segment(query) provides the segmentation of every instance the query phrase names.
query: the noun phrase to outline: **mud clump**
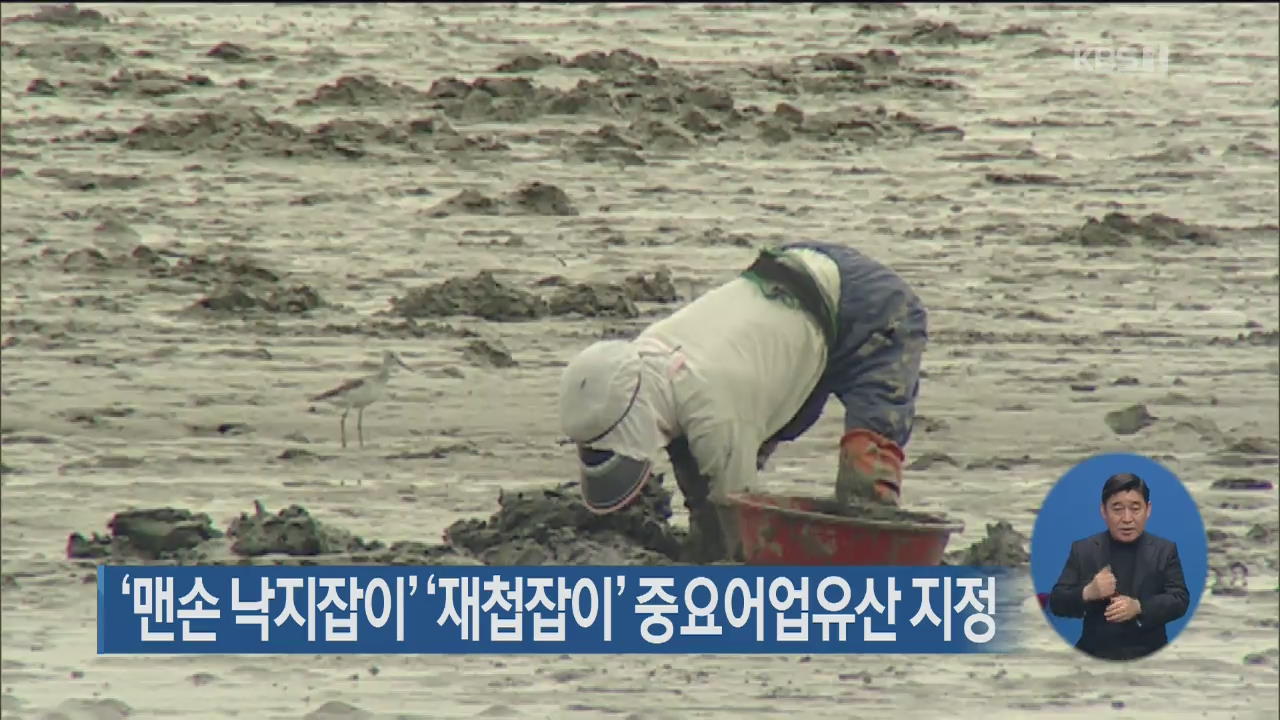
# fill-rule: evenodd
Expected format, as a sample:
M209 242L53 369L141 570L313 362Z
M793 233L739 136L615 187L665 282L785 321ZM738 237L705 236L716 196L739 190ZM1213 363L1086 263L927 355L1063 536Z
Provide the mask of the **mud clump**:
M1138 404L1107 413L1104 417L1104 421L1113 432L1118 435L1129 435L1134 434L1156 422L1157 418L1151 415L1145 405Z
M116 270L141 270L151 277L172 279L201 284L224 282L276 283L281 279L278 274L243 258L228 256L215 259L203 254L175 257L174 253L159 252L146 245L138 245L129 254L119 254L109 257L97 248L91 247L74 250L63 257L62 266L65 271ZM113 223L122 223L118 216L109 213L100 227Z
M908 44L955 45L963 43L978 43L987 41L992 36L988 33L963 31L953 23L949 22L938 23L926 20L915 24L908 31L892 36L895 43Z
M147 246L140 245L132 252L132 258L140 264L146 266L152 276L174 278L197 283L217 282L264 283L272 284L280 281L280 274L245 259L229 256L214 259L206 255L192 255L181 258L171 265Z
M452 76L436 79L425 93L429 106L456 120L506 122L511 123L528 121L545 113L548 106L560 96L559 91L537 85L523 77L480 77L469 83Z
M508 203L513 207L527 214L562 216L576 216L580 213L573 205L565 192L556 186L539 182L533 182L520 187L509 196Z
M407 318L440 317L466 315L493 321L522 321L574 314L591 317L635 318L641 316L637 302L669 303L679 298L668 270L660 269L651 275L640 273L627 277L620 283L595 282L571 283L558 276L538 280L537 286L554 288L548 298L497 280L491 271L481 271L471 277L454 277L435 284L410 290L404 296L391 298L391 313ZM484 365L489 352L475 349L469 359Z
M301 107L324 106L339 106L354 107L383 105L400 102L419 100L423 97L423 93L407 85L400 83L387 84L368 74L354 76L342 76L332 83L319 87L313 97L300 99L295 104Z
M467 344L463 350L463 356L472 364L484 367L499 368L505 368L514 367L518 365L508 350L498 342L482 339L476 339Z
M499 494L499 509L488 520L472 519L456 521L446 530L442 543L367 541L347 531L316 520L306 509L294 504L272 515L256 500L253 511L232 519L224 533L213 529L208 516L170 508L122 512L112 519L112 536L70 534L67 546L68 559L153 561L158 563L219 565L253 563L254 559L275 564L373 564L526 565L563 564L594 565L657 565L677 563L685 545L685 533L669 525L672 496L657 475L628 507L606 516L593 514L583 504L574 482L535 492Z
M474 190L464 190L438 204L426 212L429 217L440 218L452 215L532 215L555 216L577 216L579 212L564 191L557 186L536 181L522 185L502 198L492 198Z
M25 92L30 95L55 96L59 93L59 88L54 86L46 78L34 78L28 85Z
M745 69L748 77L763 84L767 91L791 96L876 93L891 90L911 90L955 92L963 89L963 85L938 75L938 71L926 71L913 68L904 63L901 55L891 49L874 48L860 53L833 53L825 52L792 58L789 64L772 64Z
M60 60L77 63L105 63L117 60L118 54L111 47L101 42L80 40L76 41L42 41L29 44L18 48L15 53L16 57L38 60Z
M1280 346L1280 330L1263 331L1259 330L1252 330L1247 333L1239 333L1233 338L1216 337L1209 340L1209 345L1246 346Z
M260 503L255 501L255 510L252 515L244 513L232 520L225 535L232 540L231 551L240 556L253 557L274 554L297 556L314 556L377 549L376 545L368 544L344 530L321 523L314 519L303 507L291 505L273 515L267 512Z
M35 176L52 178L58 181L65 189L82 191L101 190L130 190L140 187L147 182L141 177L136 175L115 175L86 172L69 171L59 168L46 168L37 172Z
M641 142L648 150L661 153L681 153L689 151L697 147L699 142L692 133L679 126L660 118L652 117L643 117L635 119L628 128L629 132ZM702 125L705 127L705 118Z
M137 150L190 152L201 149L261 151L271 153L285 153L288 146L305 142L305 131L284 121L270 121L253 109L232 109L234 110L179 115L167 118L146 121L129 132L123 143L126 149Z
M1215 490L1242 491L1262 490L1267 491L1271 490L1274 486L1271 481L1262 479L1243 477L1229 477L1217 479L1212 483L1211 488Z
M1017 567L1025 565L1029 562L1029 553L1026 548L1028 538L1013 528L1011 524L1004 520L999 520L996 524L986 524L986 536L966 549L946 554L947 563L955 566L988 567Z
M607 52L601 51L590 51L582 53L563 63L566 67L583 69L598 72L633 72L639 70L655 70L659 69L659 63L653 58L641 55L630 50L623 48Z
M1127 247L1137 245L1168 247L1183 244L1206 246L1218 246L1223 241L1216 232L1207 227L1188 224L1174 218L1156 213L1137 219L1123 213L1110 212L1100 220L1091 217L1079 228L1067 229L1048 239L1047 243L1062 243L1079 245L1083 247Z
M595 515L583 505L575 481L540 491L504 494L499 499L500 509L488 521L464 520L450 525L445 534L449 544L479 559L487 565L536 565L559 564L582 565L666 565L676 563L682 555L685 539L684 533L669 525L672 495L663 485L663 478L656 475L629 506L608 515Z
M64 27L94 28L109 24L110 20L99 11L91 9L80 9L73 3L46 5L40 6L36 12L12 17L4 19L3 24L24 23L39 23Z
M275 313L300 313L326 306L319 292L308 284L284 285L279 274L245 259L229 256L214 259L205 255L194 255L173 259L171 254L163 254L145 245L138 245L132 252L109 257L97 248L83 248L68 253L61 262L63 272L94 273L109 273L123 271L143 274L151 278L172 280L211 288L206 296L194 302L188 309L224 312L239 312L259 310Z
M963 140L965 132L956 126L934 124L924 119L901 112L890 113L882 105L873 109L857 106L849 106L809 115L786 103L779 103L772 114L757 123L759 139L773 145L788 141L797 136L812 139L841 141L871 144L888 139L908 140L920 137L946 137Z
M565 153L575 161L580 162L598 163L605 162L617 164L621 166L644 165L648 162L639 154L644 148L644 144L629 136L612 124L604 124L598 130L584 132L575 138L565 149Z
M275 56L255 53L245 46L230 42L221 42L216 45L206 52L205 56L231 63L268 62L276 60Z
M627 293L632 301L641 302L670 303L679 301L679 295L672 280L669 270L662 268L653 273L651 277L641 273L627 277L624 281Z
M562 287L555 291L548 303L551 314L558 315L578 314L587 317L608 317L635 318L640 314L626 287L617 283L578 283Z
M536 294L510 286L496 279L490 271L481 271L470 277L455 277L433 285L411 290L402 297L391 299L392 312L406 318L416 318L466 315L493 321L512 321L536 319L546 316L549 311L546 301Z
M565 58L555 53L544 52L535 54L521 54L499 64L493 71L499 73L515 73L534 72L549 66L564 66Z
M89 86L91 90L104 95L129 94L145 97L161 97L176 94L195 87L208 87L214 84L208 76L197 74L189 74L182 76L154 69L136 70L123 68L106 81L96 81Z
M659 68L657 62L622 49L608 53L592 52L567 60L558 56L522 56L498 67L501 72L515 72L522 68L544 67L550 64L591 70L599 77L580 80L575 87L563 90L538 85L523 77L480 77L468 83L452 76L436 80L426 93L432 106L450 118L499 122L524 122L543 115L594 115L628 123L637 134L653 133L660 137L666 150L696 145L705 135L715 135L742 124L748 116L737 109L729 92L701 81L687 73ZM669 119L679 123L679 128L665 120Z
M213 527L210 517L205 514L195 514L183 509L159 508L123 511L114 515L108 523L109 535L104 537L95 531L89 539L78 533L72 533L68 539L66 551L68 557L76 559L96 559L107 558L118 559L135 558L147 560L158 560L177 557L186 551L191 551L210 539L222 537L223 533Z
M270 120L252 108L236 108L223 111L188 113L144 122L124 136L123 144L126 149L188 153L206 151L256 153L272 157L319 157L336 155L353 159L365 157L373 146L401 149L415 155L470 149L493 150L506 149L506 145L490 138L464 137L446 123L437 118L425 118L387 125L367 120L331 120L308 130L281 120Z
M625 48L608 51L590 51L584 52L570 59L558 54L549 52L519 55L498 65L493 72L508 73L531 72L547 67L559 67L581 69L599 73L608 72L650 71L659 69L659 63L653 58L641 55Z
M316 290L307 284L273 289L263 295L236 285L221 289L196 301L191 308L217 312L245 312L258 310L274 313L299 314L322 307L326 304Z

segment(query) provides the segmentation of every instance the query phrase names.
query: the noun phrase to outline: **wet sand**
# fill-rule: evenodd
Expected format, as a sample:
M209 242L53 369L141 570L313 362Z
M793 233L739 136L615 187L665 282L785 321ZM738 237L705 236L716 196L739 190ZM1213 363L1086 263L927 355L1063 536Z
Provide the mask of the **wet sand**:
M37 7L4 6L0 150L2 274L2 680L4 717L626 717L960 717L1271 718L1277 715L1277 493L1280 314L1277 10L1269 6L587 6L270 5L234 6L93 5L33 22L8 22ZM593 338L630 334L746 266L758 245L796 238L840 239L890 263L915 286L930 310L931 339L904 491L908 507L964 521L949 549L968 548L999 520L1028 535L1042 497L1067 468L1095 452L1145 452L1180 474L1201 506L1217 572L1247 568L1246 592L1207 592L1189 628L1160 655L1118 671L1072 653L1045 623L1019 658L879 657L516 657L96 658L92 560L67 561L68 533L102 531L111 515L129 508L188 507L223 527L259 502L272 513L295 504L359 537L435 544L458 521L494 514L499 491L539 491L573 477L572 457L556 444L555 384L562 364ZM395 349L418 374L393 374L390 398L365 412L366 448L338 446L338 412L305 399L378 364L382 349ZM821 495L831 492L840 415L838 401L808 436L779 450L762 480L770 492ZM1072 42L1169 44L1169 74L1089 72L1073 67Z

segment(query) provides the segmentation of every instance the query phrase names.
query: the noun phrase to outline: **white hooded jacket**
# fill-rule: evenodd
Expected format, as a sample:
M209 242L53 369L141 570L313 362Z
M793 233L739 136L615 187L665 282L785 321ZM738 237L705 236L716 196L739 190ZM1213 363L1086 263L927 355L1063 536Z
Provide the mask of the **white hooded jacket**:
M670 316L649 326L636 340L643 358L654 358L644 364L665 370L670 384L648 383L653 398L644 404L646 411L626 420L638 442L633 451L645 446L651 459L657 451L641 426L664 428L662 445L681 434L686 437L701 474L710 478L710 497L716 499L752 488L757 476L757 453L762 443L793 418L815 387L825 368L828 349L822 332L800 308L766 297L754 281L740 276L712 290ZM799 258L813 275L831 307L839 307L840 277L838 266L828 256L809 249L793 249L786 252ZM661 357L664 348L671 357Z

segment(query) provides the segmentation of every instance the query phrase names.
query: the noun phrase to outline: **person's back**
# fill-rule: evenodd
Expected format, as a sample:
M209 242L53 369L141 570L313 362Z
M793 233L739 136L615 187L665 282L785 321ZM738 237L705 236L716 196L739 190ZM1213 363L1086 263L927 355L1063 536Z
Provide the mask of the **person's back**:
M791 419L816 385L826 364L827 346L820 328L796 305L767 297L758 284L745 277L738 277L702 295L693 302L647 328L640 337L652 337L685 355L695 377L714 376L714 386L696 381L698 392L680 394L681 385L677 383L677 401L695 403L691 410L703 423L746 422L760 442ZM833 298L838 298L839 289L826 282L822 290ZM685 427L686 432L697 433L699 428Z

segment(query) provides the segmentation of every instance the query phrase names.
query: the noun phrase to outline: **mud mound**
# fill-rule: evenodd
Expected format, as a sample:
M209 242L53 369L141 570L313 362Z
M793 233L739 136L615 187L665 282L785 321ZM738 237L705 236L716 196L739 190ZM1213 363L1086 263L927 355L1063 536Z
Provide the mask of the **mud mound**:
M241 313L253 311L294 314L303 313L327 305L318 292L309 285L300 285L272 289L265 293L248 290L237 284L227 287L221 288L213 293L196 301L189 309L219 312Z
M847 109L815 115L807 126L802 111L776 120L756 105L741 106L724 86L722 74L694 73L660 67L654 60L623 50L584 54L570 60L554 55L523 55L499 66L499 72L519 72L551 65L590 69L598 75L564 91L542 87L523 77L483 77L467 82L454 77L439 78L426 93L432 107L450 118L509 123L526 121L542 115L591 115L610 120L599 132L574 136L565 151L576 160L634 165L645 164L640 150L677 154L724 140L754 141L763 134L767 143L785 142L795 136L818 140L873 140L941 132L964 136L956 127L943 127L899 112L891 115L884 110ZM936 76L948 71L919 71L901 67L901 59L893 50L875 49L863 53L845 54L822 53L809 58L797 58L789 65L760 67L731 72L745 75L750 84L764 83L766 92L800 95L846 92L862 93L897 87L939 90L960 90L958 83ZM625 132L616 130L624 122Z
M162 119L149 120L130 131L124 139L126 149L188 153L208 150L224 152L255 153L275 157L319 157L336 155L349 158L359 158L369 154L371 146L393 147L415 154L472 149L491 150L506 149L506 145L490 138L462 136L446 123L437 118L426 118L388 125L366 120L332 120L308 130L284 121L267 119L253 108L236 108L223 111L181 114Z
M518 364L509 351L498 342L484 339L475 339L468 343L462 350L463 357L471 363L482 367L501 368L516 367Z
M639 140L648 150L663 153L682 153L696 148L699 142L693 133L688 131L683 127L659 118L651 117L641 117L632 122L627 131Z
M1101 220L1091 217L1079 228L1067 229L1041 243L1059 243L1079 245L1085 247L1127 247L1137 245L1164 247L1186 244L1205 246L1218 246L1223 241L1215 231L1207 227L1188 224L1174 218L1160 214L1150 214L1137 220L1126 214L1118 212L1110 212Z
M501 63L494 68L493 72L502 73L517 73L534 72L548 66L562 66L566 63L564 57L555 53L546 52L531 54L521 54Z
M171 508L124 511L109 520L110 536L70 534L65 550L69 559L219 565L259 561L271 563L517 565L670 565L689 561L689 534L670 525L673 496L658 474L628 507L605 516L592 513L583 506L575 481L536 491L499 494L497 511L486 520L475 518L456 521L446 529L442 543L369 541L316 519L304 508L293 504L272 515L256 500L253 511L233 518L224 532L213 528L209 515ZM987 537L965 550L949 553L946 564L977 566L1017 566L1028 562L1023 539L1006 521L987 526ZM879 506L857 510L863 514L924 522L945 522L944 518Z
M106 81L96 81L90 84L89 88L98 93L108 95L128 94L149 97L160 97L179 93L194 87L208 87L214 84L208 76L196 74L180 76L162 71L149 69L137 70L123 68Z
M1026 548L1028 539L1016 530L1007 521L1001 520L994 524L986 524L987 536L965 549L948 553L945 558L946 564L957 566L1015 567L1026 565L1029 561L1029 553Z
M938 23L927 20L914 23L908 30L898 33L891 38L893 42L903 44L932 45L958 45L962 43L979 43L988 41L991 37L991 33L963 31L953 23L949 22Z
M69 558L88 559L110 558L116 560L135 558L146 560L174 559L198 547L207 540L222 537L223 533L214 528L208 514L194 514L185 509L159 508L123 511L113 516L107 524L111 534L104 536L95 531L89 539L78 533L72 533L68 539L66 551Z
M475 276L450 278L440 283L412 290L402 297L390 299L393 313L408 318L438 317L456 315L467 315L493 321L510 321L543 318L549 311L546 301L534 293L512 287L496 279L490 271L480 271Z
M677 118L693 132L718 133L724 128L737 126L747 119L747 115L737 110L732 96L726 91L678 71L662 70L643 74L609 72L594 80L581 80L575 87L562 91L540 86L523 77L482 77L468 83L451 76L437 80L427 92L433 108L452 118L474 121L523 122L544 115L593 115L626 122L639 129L646 123Z
M611 124L605 124L596 130L583 132L572 140L565 150L566 154L574 161L595 163L600 162L616 163L620 165L643 165L647 163L638 152L644 149L644 144Z
M609 72L632 72L640 70L657 70L660 64L654 59L624 48L607 51L586 51L570 59L554 53L522 54L502 63L495 67L494 72L507 73L530 72L551 66L581 69L600 73Z
M230 42L220 42L205 53L205 57L210 57L230 63L272 62L276 59L273 55L256 53L245 46Z
M1117 435L1131 435L1155 423L1159 419L1151 415L1146 405L1142 404L1135 404L1122 409L1109 412L1104 416L1104 420L1108 427Z
M504 494L499 498L500 509L488 521L464 520L450 525L445 534L450 544L480 559L487 565L535 565L558 564L583 565L649 565L670 564L680 559L685 535L666 524L671 515L672 494L663 486L663 478L656 475L631 505L617 512L603 516L592 513L583 505L575 482L536 492Z
M869 144L886 139L912 139L922 137L964 138L964 131L955 126L934 124L921 118L902 112L891 113L882 106L871 109L859 106L849 106L807 116L792 105L781 103L775 109L773 114L757 123L760 140L772 144L786 142L795 137L805 137L810 139L844 141Z
M82 191L101 190L129 190L137 188L147 183L144 179L136 175L116 175L79 171L70 171L59 168L47 168L37 171L36 177L46 177L54 179L65 189Z
M7 18L2 21L4 25L29 22L68 27L94 28L109 24L110 20L99 11L90 9L80 9L73 3L54 5L42 5L36 12Z
M255 501L255 510L252 515L244 513L232 520L225 534L232 541L231 550L238 555L252 557L273 554L300 556L313 556L376 549L374 545L367 544L347 531L320 523L303 508L294 504L273 515L267 512L259 502Z
M206 254L180 255L165 251L158 251L141 243L131 251L109 256L93 246L68 252L60 262L64 271L75 272L126 270L133 272L141 270L151 277L173 279L200 284L213 284L230 282L274 284L282 280L279 274L246 259L229 255L216 258ZM107 211L99 231L105 232L115 225L124 223L113 211ZM101 213L90 213L101 217Z
M668 270L660 269L650 275L639 273L627 277L620 283L595 282L571 283L559 276L541 279L536 284L541 287L553 287L549 298L510 285L496 279L490 271L481 271L471 277L454 277L432 285L411 290L401 297L391 297L391 313L407 318L438 317L468 315L494 321L518 321L539 319L549 315L578 314L587 317L637 318L640 314L637 302L670 303L680 299Z
M61 60L78 63L106 63L116 60L118 56L115 50L103 43L94 41L78 40L74 41L40 41L16 48L14 52L15 57L37 60Z
M308 285L284 285L280 274L241 258L226 256L215 259L203 254L176 258L169 254L162 254L145 245L138 245L131 253L109 256L93 247L71 251L61 261L62 271L86 274L107 274L117 272L141 273L152 278L173 280L209 288L208 295L195 302L187 309L224 312L241 312L259 310L275 313L300 313L327 305L319 292ZM99 228L99 232L108 232L117 225L128 231L128 226L117 219L108 218Z
M623 48L607 52L601 51L590 51L582 53L563 63L566 67L577 68L598 72L630 72L640 70L655 70L659 68L659 63L653 58L641 55L630 50Z
M317 521L303 507L292 505L273 515L255 500L253 514L243 513L232 520L225 531L214 529L207 513L196 514L184 509L163 508L127 511L118 514L108 523L112 531L107 537L94 532L90 539L76 532L69 536L66 552L69 559L213 565L242 564L248 559L264 557L273 563L313 563L317 557L325 557L339 563L408 564L428 562L438 564L473 561L458 558L452 549L442 545L429 546L418 543L398 543L389 547L379 542L366 542L346 531Z
M958 91L964 89L962 85L952 80L937 76L939 72L914 68L905 63L901 55L892 49L876 48L858 53L818 53L811 56L796 56L787 64L775 64L745 68L744 72L752 81L763 83L765 91L790 95L856 94L878 92L894 89L940 91Z
M136 150L190 152L203 149L257 151L275 154L286 153L289 148L305 142L305 131L287 122L268 120L254 109L230 109L232 110L177 115L167 118L147 121L131 130L124 141L125 148Z
M480 77L469 83L452 76L435 80L426 92L430 107L440 111L450 118L471 121L484 121L513 123L527 121L543 114L548 106L560 96L559 91L539 86L525 78L501 77Z
M624 278L625 287L630 298L637 302L671 303L679 300L679 295L676 289L669 270L661 267L650 276L640 273Z
M550 312L554 315L578 314L587 317L609 317L634 318L639 316L639 312L626 287L617 283L578 283L562 287L555 291L548 302Z
M111 518L111 536L70 534L65 550L69 559L154 562L180 564L239 564L260 558L273 563L329 561L335 564L570 564L589 565L612 564L643 565L670 564L682 555L685 534L669 526L672 497L658 476L628 508L603 517L584 508L574 482L532 493L500 494L498 511L487 520L471 519L454 522L445 533L445 543L365 541L347 531L316 520L306 509L294 504L272 515L256 500L253 511L232 519L224 533L213 528L209 516L171 508L126 511Z
M384 83L372 75L365 74L356 76L342 76L332 83L319 87L313 97L298 100L295 104L302 107L321 106L344 106L353 107L382 105L419 100L423 97L423 93L407 85L398 82L391 84Z
M521 186L503 197L493 198L474 190L465 190L441 202L426 212L429 217L438 218L454 215L518 215L573 216L580 214L565 192L557 186L536 181Z

